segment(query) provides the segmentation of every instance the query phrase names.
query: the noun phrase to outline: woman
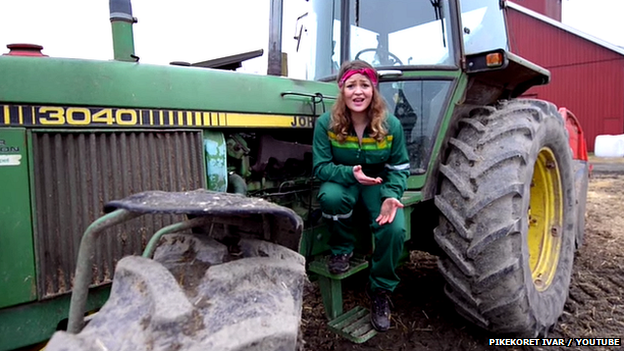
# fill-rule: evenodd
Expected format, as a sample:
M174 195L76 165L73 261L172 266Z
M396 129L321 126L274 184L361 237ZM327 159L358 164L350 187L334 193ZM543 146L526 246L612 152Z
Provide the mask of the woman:
M390 327L389 295L399 282L395 269L403 249L405 230L404 216L400 200L405 190L410 167L402 126L397 118L387 112L386 105L377 88L378 76L372 66L362 61L350 61L342 66L338 75L339 96L330 113L323 114L316 122L313 145L313 163L315 175L322 183L318 197L323 215L329 222L331 254L328 267L332 275L347 272L354 247L351 218L355 204L360 200L368 212L371 230L374 236L374 249L367 292L371 300L371 323L376 330L385 331Z

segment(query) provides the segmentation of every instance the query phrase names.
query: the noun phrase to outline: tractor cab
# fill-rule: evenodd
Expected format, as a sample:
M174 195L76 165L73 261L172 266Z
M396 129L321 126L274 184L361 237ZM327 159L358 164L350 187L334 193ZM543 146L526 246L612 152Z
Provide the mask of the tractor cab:
M462 56L508 48L503 12L499 0L455 1L451 0L407 1L386 2L379 0L335 0L331 1L311 0L309 22L307 29L311 47L308 68L310 78L317 80L326 80L336 75L341 62L358 59L366 61L379 69L422 70L422 68L456 70L462 65Z
M340 62L357 59L366 61L378 68L404 69L409 66L443 66L456 69L458 64L455 54L459 52L452 30L451 12L447 1L438 1L433 4L429 2L389 2L371 0L365 1L335 1L326 2L313 0L311 20L316 20L316 26L312 25L309 34L314 44L314 49L309 61L309 69L314 79L326 79L338 73Z
M379 70L381 78L379 88L389 106L389 110L402 121L411 161L411 188L423 188L431 155L439 151L434 142L442 124L450 116L446 116L450 102L459 98L455 92L463 91L466 81L460 79L466 67L465 55L508 49L503 11L498 0L459 1L447 0L424 1L338 0L329 1L311 0L307 26L307 44L310 52L307 70L310 79L326 81L335 80L341 62L357 59L367 61Z

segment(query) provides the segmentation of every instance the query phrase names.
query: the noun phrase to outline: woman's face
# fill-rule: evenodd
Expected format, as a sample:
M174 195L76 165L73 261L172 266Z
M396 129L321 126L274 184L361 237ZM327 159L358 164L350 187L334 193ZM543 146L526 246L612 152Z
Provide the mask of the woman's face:
M353 112L364 112L369 106L372 100L374 89L369 79L365 76L358 73L348 78L343 85L343 94L347 107Z

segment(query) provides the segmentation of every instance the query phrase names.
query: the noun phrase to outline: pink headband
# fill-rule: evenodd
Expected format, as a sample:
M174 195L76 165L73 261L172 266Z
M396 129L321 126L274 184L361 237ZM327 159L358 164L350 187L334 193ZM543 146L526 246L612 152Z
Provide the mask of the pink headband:
M355 69L347 70L343 75L339 81L338 84L339 88L343 88L342 87L347 79L356 74L361 74L367 77L371 82L374 86L377 86L378 81L376 72L372 69L368 68L364 68L360 69Z

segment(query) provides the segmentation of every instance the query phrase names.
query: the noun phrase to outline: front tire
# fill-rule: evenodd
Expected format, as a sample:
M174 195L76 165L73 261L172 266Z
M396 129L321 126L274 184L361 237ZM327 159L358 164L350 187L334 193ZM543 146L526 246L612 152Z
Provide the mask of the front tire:
M154 255L154 260L133 256L124 257L117 265L109 299L100 311L79 334L56 332L45 349L50 351L81 350L150 350L154 351L177 350L263 351L268 350L293 351L297 349L305 270L303 257L290 249L262 240L242 239L231 247L206 236L185 234L171 234L163 237Z
M478 108L460 121L461 127L456 138L451 138L448 158L440 167L442 178L440 192L434 200L442 214L439 225L434 231L435 240L444 252L437 264L447 282L445 292L461 315L483 328L492 332L531 336L544 335L556 322L562 312L568 293L572 269L576 229L576 204L571 154L564 122L553 104L537 100L518 100L499 103L496 107Z

